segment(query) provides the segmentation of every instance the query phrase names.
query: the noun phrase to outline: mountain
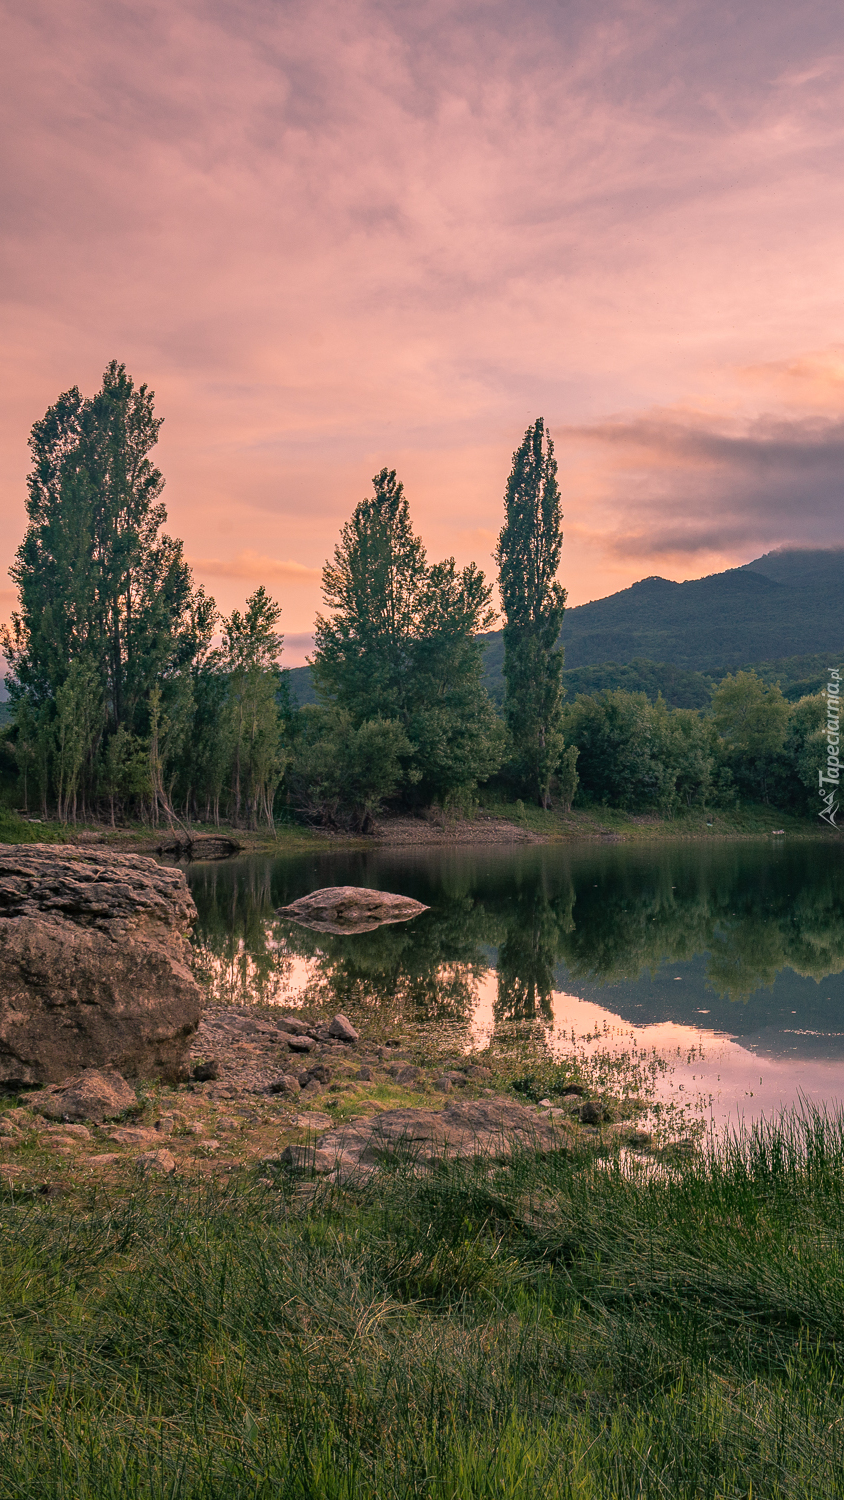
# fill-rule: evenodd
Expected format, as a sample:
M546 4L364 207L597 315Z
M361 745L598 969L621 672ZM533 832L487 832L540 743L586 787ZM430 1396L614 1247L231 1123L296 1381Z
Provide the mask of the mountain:
M731 670L759 662L778 668L785 682L804 683L803 691L813 691L827 664L835 666L844 654L844 548L832 549L784 549L766 554L740 567L680 584L654 575L615 594L566 611L561 637L566 653L567 694L610 686L636 687L654 696L657 689L678 706L703 706L712 682ZM503 637L500 631L485 634L485 675L488 689L498 702L503 697ZM308 667L290 672L291 687L299 702L315 701ZM595 667L607 668L596 680Z

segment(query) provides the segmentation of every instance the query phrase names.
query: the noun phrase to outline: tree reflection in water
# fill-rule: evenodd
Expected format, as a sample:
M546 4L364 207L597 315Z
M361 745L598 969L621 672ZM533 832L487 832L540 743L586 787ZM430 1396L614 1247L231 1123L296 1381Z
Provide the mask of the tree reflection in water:
M707 982L715 995L741 1001L771 983L784 967L817 980L844 971L844 853L837 843L804 843L785 848L760 843L598 848L546 846L431 856L407 861L386 851L320 857L256 858L187 868L199 915L195 938L198 968L212 998L221 1003L288 1003L295 995L322 1009L372 1008L401 1020L441 1022L465 1030L476 1006L480 980L496 970L495 1022L550 1020L556 970L565 965L566 982L631 980L706 953ZM275 908L323 884L370 884L416 897L432 908L414 920L347 937L319 934L274 916Z

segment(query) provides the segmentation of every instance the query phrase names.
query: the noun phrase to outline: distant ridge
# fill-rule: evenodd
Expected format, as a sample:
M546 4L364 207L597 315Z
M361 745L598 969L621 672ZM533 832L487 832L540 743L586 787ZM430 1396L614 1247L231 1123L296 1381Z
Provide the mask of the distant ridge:
M654 575L610 596L567 610L560 639L565 648L569 695L578 690L573 680L580 669L612 664L652 663L717 680L727 672L752 663L780 663L785 659L830 656L830 665L844 657L844 548L827 549L780 549L737 568L680 584ZM489 691L499 702L502 696L503 636L498 630L482 637L486 644L485 674ZM291 670L291 687L300 704L315 700L308 667ZM819 669L815 661L806 664L805 678L815 678ZM692 683L686 683L688 704L701 693ZM618 675L629 679L617 685L633 686L630 671Z

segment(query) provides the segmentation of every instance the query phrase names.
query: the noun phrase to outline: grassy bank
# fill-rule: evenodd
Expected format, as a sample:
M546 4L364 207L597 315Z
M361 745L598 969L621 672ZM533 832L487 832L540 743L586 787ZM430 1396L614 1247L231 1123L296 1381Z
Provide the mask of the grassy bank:
M283 1181L268 1187L247 1174L225 1186L169 1185L80 1203L6 1197L2 1211L3 1340L0 1349L0 1496L102 1500L246 1500L487 1500L624 1500L656 1496L700 1500L811 1500L844 1495L844 1122L814 1115L737 1142L718 1163L693 1157L668 1174L575 1154L521 1160L507 1170L446 1169L428 1178L395 1175L355 1194Z
M603 806L573 809L567 813L556 807L547 811L530 803L503 801L486 794L481 801L481 812L511 821L535 834L554 840L616 836L628 841L644 841L663 838L689 838L702 839L771 836L775 830L791 836L826 838L837 836L837 832L817 818L808 818L763 804L748 803L738 807L707 810L698 807L681 811L669 817L656 813L631 813Z

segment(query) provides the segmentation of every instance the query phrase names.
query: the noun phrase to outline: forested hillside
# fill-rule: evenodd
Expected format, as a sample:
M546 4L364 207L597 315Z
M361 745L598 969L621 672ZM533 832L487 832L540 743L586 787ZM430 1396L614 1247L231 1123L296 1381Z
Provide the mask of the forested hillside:
M680 584L653 576L609 597L566 610L561 636L565 649L565 681L568 697L612 687L645 692L652 698L661 690L667 702L679 707L702 707L708 701L710 686L736 667L767 664L759 675L781 680L784 691L799 683L801 693L819 690L825 668L844 652L844 549L786 550L770 553L739 568ZM485 634L485 686L496 702L503 700L503 635L498 631ZM291 670L291 687L299 704L316 701L308 667Z

